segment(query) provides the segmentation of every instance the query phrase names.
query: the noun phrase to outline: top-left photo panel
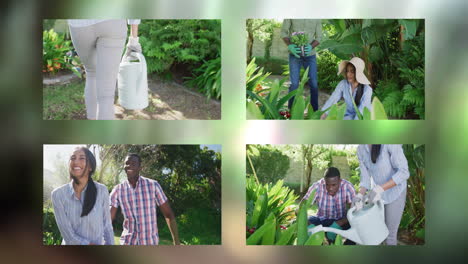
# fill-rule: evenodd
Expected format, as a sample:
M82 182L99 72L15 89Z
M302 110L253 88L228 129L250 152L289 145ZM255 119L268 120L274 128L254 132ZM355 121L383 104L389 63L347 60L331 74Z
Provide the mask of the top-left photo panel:
M43 24L42 48L43 52L42 68L43 84L43 120L221 120L221 20L193 20L189 19L169 20L125 19L44 19Z

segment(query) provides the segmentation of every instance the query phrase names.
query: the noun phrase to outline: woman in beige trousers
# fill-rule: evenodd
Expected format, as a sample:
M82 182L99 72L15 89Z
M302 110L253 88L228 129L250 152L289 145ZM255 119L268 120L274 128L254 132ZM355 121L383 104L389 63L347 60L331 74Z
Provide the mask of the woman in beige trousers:
M86 19L74 19L68 21L72 40L74 47L84 66L86 74L85 95L85 101L87 118L91 120L114 120L114 102L115 90L119 66L127 35L127 21L123 19L110 20ZM141 47L138 41L138 29L139 19L129 19L128 22L131 26L131 30L127 46L127 52L134 51L141 52Z

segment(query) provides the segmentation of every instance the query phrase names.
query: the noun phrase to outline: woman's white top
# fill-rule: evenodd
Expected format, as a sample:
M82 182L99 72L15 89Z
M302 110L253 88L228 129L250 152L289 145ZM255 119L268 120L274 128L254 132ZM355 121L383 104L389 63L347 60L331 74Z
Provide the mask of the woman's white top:
M71 27L84 27L93 25L102 22L110 20L108 19L69 19L68 22ZM131 25L136 24L140 24L141 19L129 19L128 18L127 23Z

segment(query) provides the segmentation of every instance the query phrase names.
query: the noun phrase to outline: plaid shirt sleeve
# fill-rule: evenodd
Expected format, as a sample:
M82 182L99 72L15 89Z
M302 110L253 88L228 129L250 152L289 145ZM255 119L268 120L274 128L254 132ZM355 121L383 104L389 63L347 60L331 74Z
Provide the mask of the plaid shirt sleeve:
M119 186L115 186L112 191L110 195L110 205L115 208L118 208L120 204L118 197L119 190Z
M313 190L317 190L319 183L320 182L316 182L310 187L309 188L307 192L301 201L301 202L305 200L309 199L310 196L313 191ZM314 199L312 202L312 204L315 202L316 198L315 196Z
M155 191L155 196L157 205L159 206L163 204L167 201L167 198L162 189L159 183L155 181L154 183Z

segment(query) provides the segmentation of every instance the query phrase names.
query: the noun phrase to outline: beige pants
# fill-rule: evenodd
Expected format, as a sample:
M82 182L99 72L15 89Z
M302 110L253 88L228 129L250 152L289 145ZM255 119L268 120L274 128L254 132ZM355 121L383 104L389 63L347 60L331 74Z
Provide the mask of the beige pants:
M87 115L87 119L110 120L114 119L114 104L115 90L120 62L127 35L127 27L126 20L110 20L84 27L70 27L70 31L73 44L85 68L86 73L85 96L85 100Z

